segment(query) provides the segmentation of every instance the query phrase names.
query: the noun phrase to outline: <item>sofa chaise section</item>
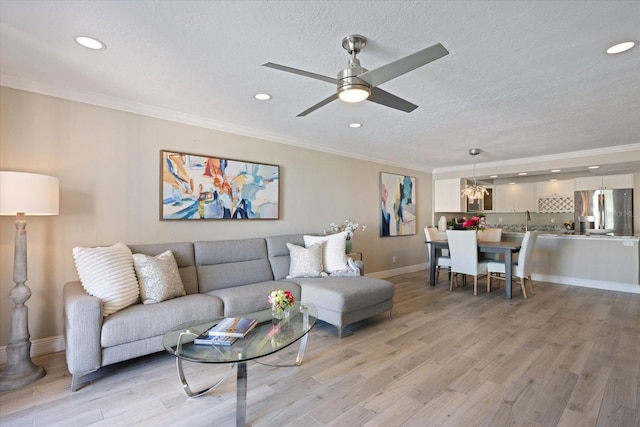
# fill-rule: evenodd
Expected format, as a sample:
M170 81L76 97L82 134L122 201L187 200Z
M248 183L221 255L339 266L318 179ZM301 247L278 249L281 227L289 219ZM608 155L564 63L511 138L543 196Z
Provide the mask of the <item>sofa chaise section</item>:
M304 246L304 235L294 235L271 236L266 238L271 266L275 279L281 281L299 285L301 292L301 300L313 303L317 307L319 319L335 326L338 332L338 337L342 338L343 328L347 325L389 311L391 316L393 305L394 286L390 281L360 276L340 277L287 278L289 268L290 258L287 243Z

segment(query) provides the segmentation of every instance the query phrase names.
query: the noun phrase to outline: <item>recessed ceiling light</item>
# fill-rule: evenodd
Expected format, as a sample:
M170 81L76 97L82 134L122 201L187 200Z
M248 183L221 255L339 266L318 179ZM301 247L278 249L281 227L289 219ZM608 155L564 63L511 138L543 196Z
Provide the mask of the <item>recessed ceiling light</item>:
M91 37L85 36L76 36L75 41L82 46L89 49L96 50L106 50L106 44L99 40Z
M496 178L499 176L497 175L491 175L490 178Z
M359 128L363 125L361 123L353 122L355 123L350 123L348 126L351 128Z
M264 93L259 93L254 95L254 98L261 101L266 101L271 99L271 95Z
M507 184L511 185L515 185L515 182L510 182Z
M559 180L555 179L550 179L551 182L556 182Z
M606 53L611 55L621 53L629 50L636 46L636 42L634 41L628 41L624 42L618 43L610 47L606 50Z
M528 174L525 172L520 172L518 175L523 176Z
M597 169L601 166L595 165L591 166L589 166L588 169Z
M559 169L555 169L551 170L552 173L556 173L562 171Z

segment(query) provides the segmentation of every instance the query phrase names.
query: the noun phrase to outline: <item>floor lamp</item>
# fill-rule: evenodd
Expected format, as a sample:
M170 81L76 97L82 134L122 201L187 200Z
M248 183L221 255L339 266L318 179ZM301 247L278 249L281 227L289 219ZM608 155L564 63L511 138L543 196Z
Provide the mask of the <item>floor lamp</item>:
M9 293L9 299L16 305L11 309L9 342L6 348L7 358L7 365L0 375L0 391L11 390L25 386L38 380L46 375L44 368L34 364L30 355L31 342L28 327L28 310L24 303L31 297L31 291L25 283L27 279L27 258L26 215L57 215L59 203L59 188L58 179L50 176L19 172L0 171L0 215L16 215L15 228L14 268L13 273L15 285Z

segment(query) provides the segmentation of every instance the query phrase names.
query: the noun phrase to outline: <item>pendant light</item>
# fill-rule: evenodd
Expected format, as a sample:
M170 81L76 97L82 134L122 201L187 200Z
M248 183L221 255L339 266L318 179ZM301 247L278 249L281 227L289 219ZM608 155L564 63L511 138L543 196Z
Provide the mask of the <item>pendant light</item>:
M475 170L475 161L474 159L473 170L473 184L471 185L467 184L462 192L461 191L462 197L467 197L468 200L472 202L477 199L478 200L483 199L485 195L489 193L487 189L483 186L477 185L476 181ZM478 148L472 148L467 152L473 157L477 156L482 151Z

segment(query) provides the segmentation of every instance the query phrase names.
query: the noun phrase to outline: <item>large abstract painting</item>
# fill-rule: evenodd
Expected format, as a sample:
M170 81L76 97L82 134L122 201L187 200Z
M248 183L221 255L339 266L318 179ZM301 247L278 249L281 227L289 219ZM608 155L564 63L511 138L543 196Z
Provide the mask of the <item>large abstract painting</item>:
M389 236L399 236L416 234L415 181L414 177L393 174L381 172L380 177L380 199L381 219L380 236L384 237Z
M279 219L279 166L185 153L161 150L161 220L233 219Z

